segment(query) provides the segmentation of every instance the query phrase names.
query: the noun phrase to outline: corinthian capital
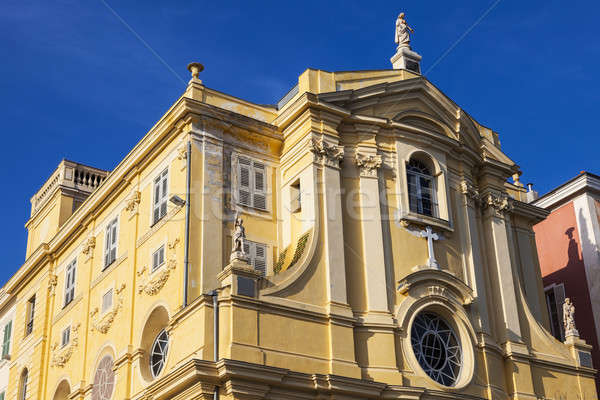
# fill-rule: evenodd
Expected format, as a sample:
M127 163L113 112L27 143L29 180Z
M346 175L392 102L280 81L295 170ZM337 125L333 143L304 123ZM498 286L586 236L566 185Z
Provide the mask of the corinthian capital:
M479 205L481 201L481 196L476 186L469 182L465 180L463 180L460 185L460 189L462 194L466 196L467 205L472 207L475 205Z
M377 177L377 169L382 166L382 157L376 154L374 155L368 155L361 153L357 152L355 155L355 162L356 166L360 169L361 176L373 177Z
M513 201L507 194L503 193L489 193L484 196L483 201L483 205L488 208L492 210L499 216L505 213L511 212L513 208Z
M316 161L324 164L329 166L338 167L343 158L344 154L343 147L329 144L322 138L320 139L312 138L310 144L310 150L315 156Z

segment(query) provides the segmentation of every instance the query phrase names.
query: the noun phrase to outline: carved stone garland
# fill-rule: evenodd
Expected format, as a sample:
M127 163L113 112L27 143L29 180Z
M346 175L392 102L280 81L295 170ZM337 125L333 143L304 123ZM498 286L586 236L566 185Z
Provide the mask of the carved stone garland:
M355 162L356 166L360 169L361 176L372 177L377 177L377 171L382 165L382 159L381 155L373 154L375 155L368 155L361 153L357 152L355 155Z
M85 258L84 262L88 261L91 257L93 253L93 251L96 245L96 240L95 236L91 236L87 238L83 244L82 253L84 254Z
M131 195L126 201L126 205L125 209L130 213L130 218L137 214L139 204L141 200L141 192L136 190L135 189Z
M144 293L148 295L156 295L164 286L168 280L173 270L175 270L177 263L175 249L179 242L179 238L176 238L174 241L168 244L168 248L170 255L168 255L165 267L161 270L155 278L150 280L148 274L145 274L148 268L144 267L136 274L141 278L141 282L138 286L138 294Z
M54 343L51 348L53 353L52 355L51 364L52 367L64 367L71 357L78 345L78 330L81 324L79 323L71 327L70 340L69 344L61 349L57 342Z
M315 155L316 161L332 167L338 167L344 156L344 152L343 147L329 144L322 138L319 140L312 137L310 147L311 145L310 151Z
M113 322L123 305L123 297L121 294L127 285L123 284L116 290L117 300L113 304L113 309L100 318L95 318L98 316L99 310L97 306L90 312L91 322L91 331L97 331L103 334L106 334L112 325Z
M51 296L53 296L55 293L55 289L57 285L58 279L56 275L52 274L49 276L48 287L48 291Z

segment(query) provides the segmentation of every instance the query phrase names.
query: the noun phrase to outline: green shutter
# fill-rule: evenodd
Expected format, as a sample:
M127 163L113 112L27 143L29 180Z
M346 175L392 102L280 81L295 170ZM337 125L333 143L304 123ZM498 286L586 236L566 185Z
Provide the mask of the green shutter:
M2 357L4 357L9 354L10 348L10 344L12 325L12 320L5 325L4 331L4 335L2 349ZM3 399L3 395L0 399L1 400Z
M0 400L4 400L5 398L5 392L1 392L3 393L0 393Z

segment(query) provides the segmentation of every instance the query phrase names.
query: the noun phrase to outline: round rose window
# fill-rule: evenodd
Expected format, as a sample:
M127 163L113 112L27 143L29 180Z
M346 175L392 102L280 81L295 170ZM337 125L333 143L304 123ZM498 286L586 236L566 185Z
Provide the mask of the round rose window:
M108 356L103 357L99 364L94 377L94 381L92 393L92 400L110 400L113 394L115 383L115 377L113 369L113 359L109 354Z
M446 321L436 314L429 312L421 312L416 316L411 329L411 342L413 350L418 362L428 376L440 384L447 386L451 386L455 385L460 373L462 362L462 353L460 343L454 331Z

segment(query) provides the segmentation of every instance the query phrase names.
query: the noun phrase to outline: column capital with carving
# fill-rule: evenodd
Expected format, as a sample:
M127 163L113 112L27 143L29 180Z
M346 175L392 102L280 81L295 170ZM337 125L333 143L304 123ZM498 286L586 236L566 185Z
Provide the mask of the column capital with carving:
M310 151L315 155L315 161L323 165L334 167L338 168L344 157L344 152L343 147L327 143L323 138L318 139L312 138L310 142Z
M367 154L356 152L354 160L357 167L359 168L361 177L377 177L377 171L382 165L382 159L381 155L375 154Z

